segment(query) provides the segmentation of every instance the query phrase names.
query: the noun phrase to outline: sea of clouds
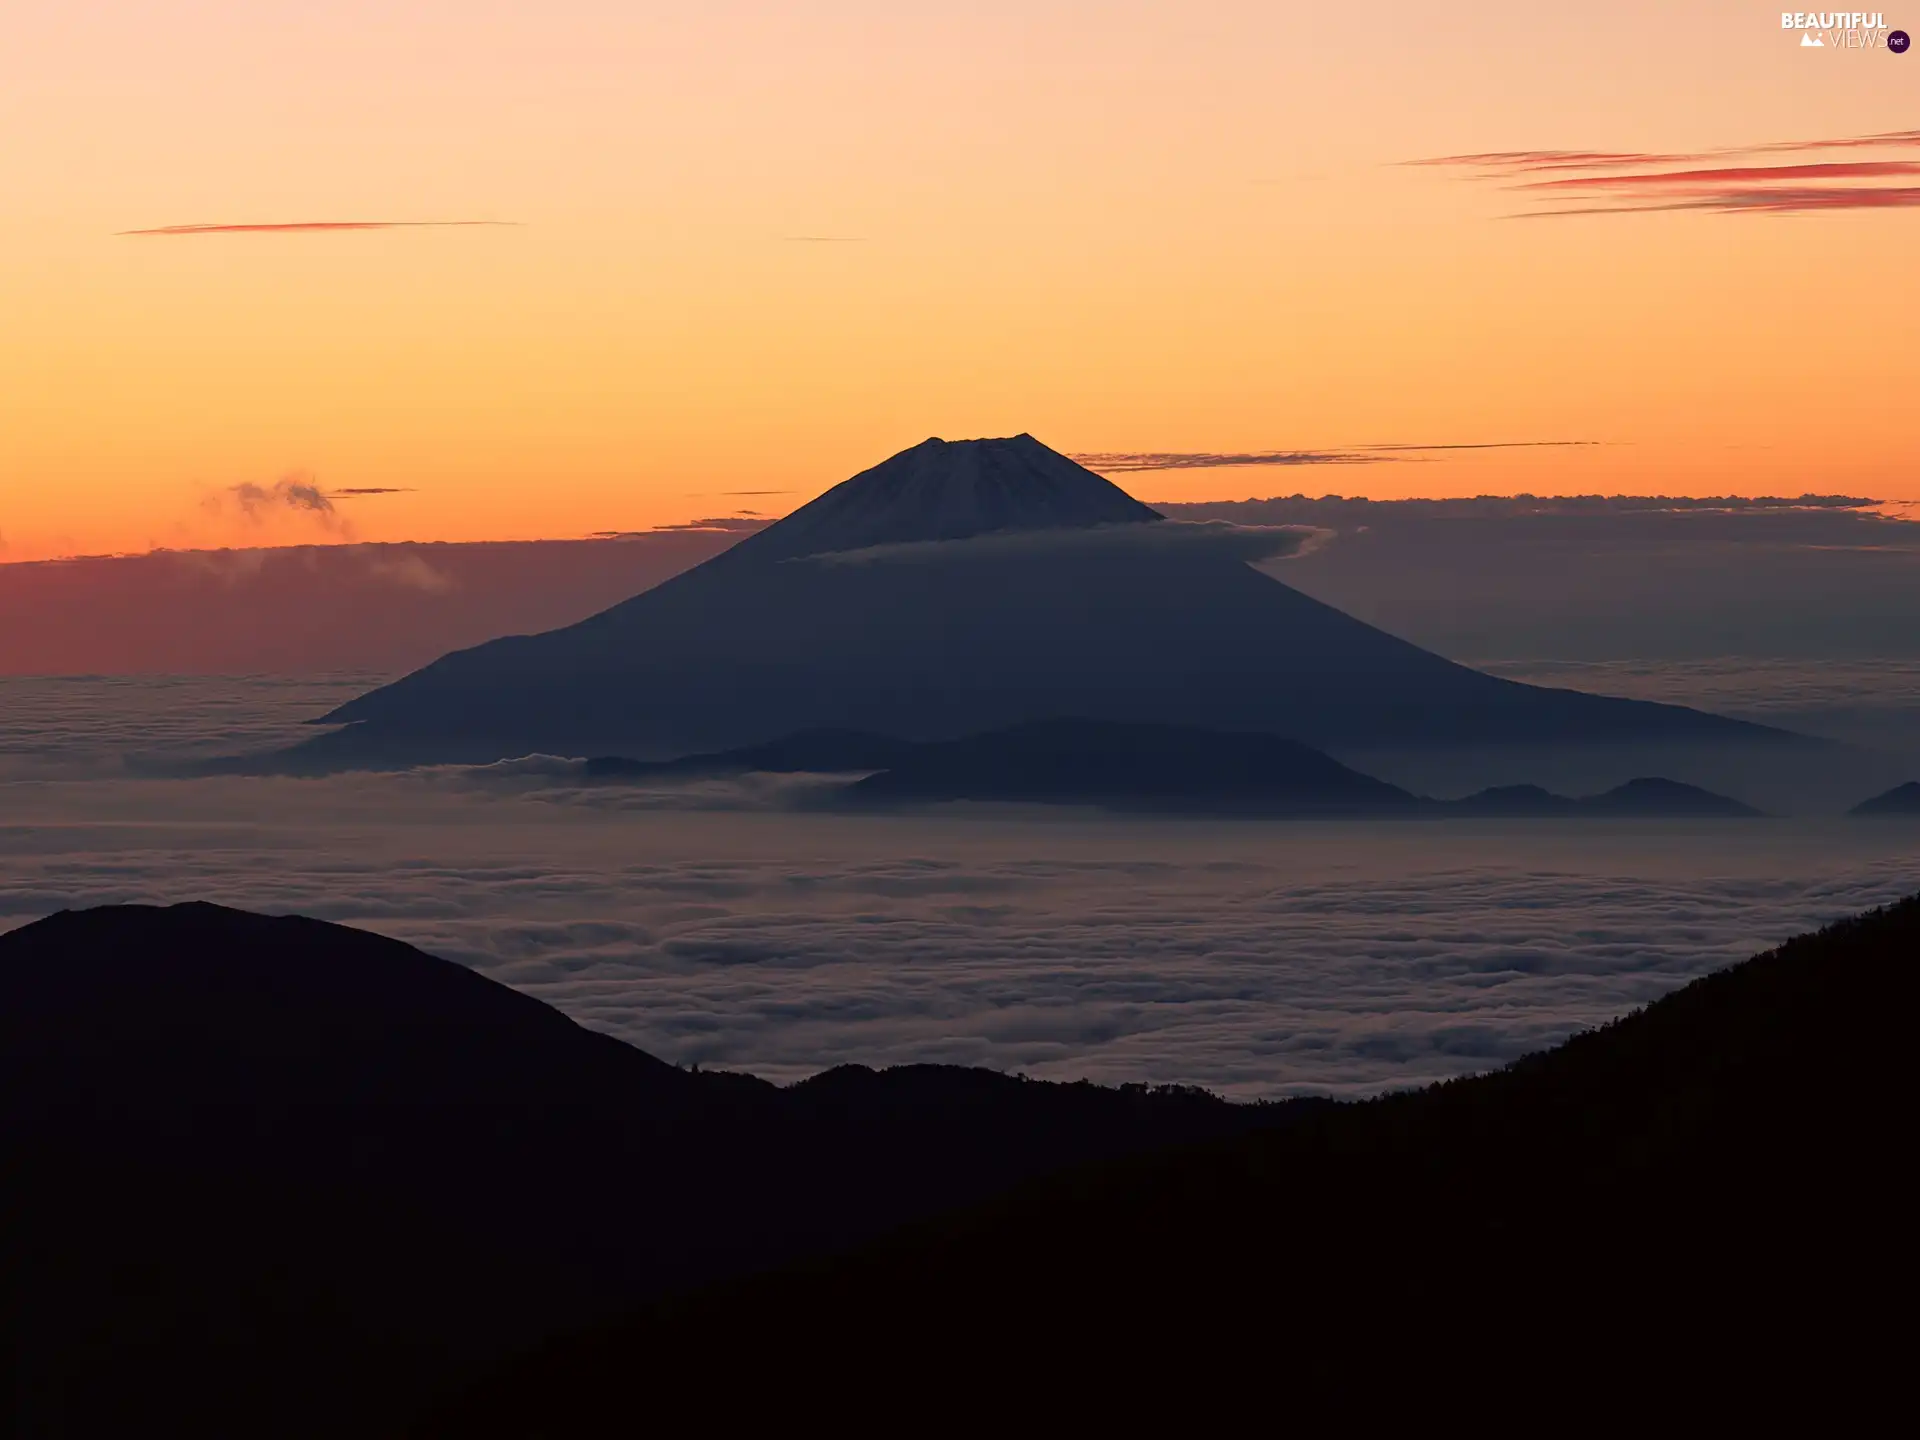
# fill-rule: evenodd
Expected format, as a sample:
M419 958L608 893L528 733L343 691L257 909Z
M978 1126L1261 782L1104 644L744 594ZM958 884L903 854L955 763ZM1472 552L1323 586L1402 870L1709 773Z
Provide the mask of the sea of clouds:
M1364 1093L1488 1068L1623 1012L1796 932L1920 888L1920 827L1826 819L1729 822L1195 822L961 808L925 817L824 815L788 809L794 780L762 777L674 786L579 786L571 766L551 760L324 778L176 778L157 772L180 758L299 735L298 721L365 687L365 676L298 681L0 680L0 929L73 905L200 899L363 925L460 961L665 1058L794 1079L840 1062L958 1061L1056 1078L1197 1083L1244 1098L1306 1092Z

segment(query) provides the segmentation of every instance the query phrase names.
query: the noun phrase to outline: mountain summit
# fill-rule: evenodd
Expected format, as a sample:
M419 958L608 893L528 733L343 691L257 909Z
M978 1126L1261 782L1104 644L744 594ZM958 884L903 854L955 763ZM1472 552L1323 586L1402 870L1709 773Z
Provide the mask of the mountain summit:
M311 770L433 762L484 762L531 753L667 758L753 746L798 731L856 731L910 741L938 740L1061 717L1263 733L1350 755L1365 748L1782 741L1785 734L1687 709L1517 684L1466 668L1367 625L1287 586L1251 564L1302 538L1289 530L1172 521L1027 435L1004 439L924 442L855 477L729 551L589 619L542 635L507 637L447 656L324 717L345 727L273 760L274 767Z
M1023 433L1014 437L948 441L933 437L842 483L735 548L734 554L763 560L858 549L884 544L964 539L995 532L1078 528L1162 520L1160 514L1108 481Z

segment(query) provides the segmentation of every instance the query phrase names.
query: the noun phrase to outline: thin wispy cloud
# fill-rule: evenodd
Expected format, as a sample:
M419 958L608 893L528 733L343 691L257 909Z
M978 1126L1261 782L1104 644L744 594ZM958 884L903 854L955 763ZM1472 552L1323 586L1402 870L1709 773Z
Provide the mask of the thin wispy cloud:
M598 540L624 540L642 538L653 535L679 533L724 532L746 534L765 528L769 522L764 518L749 514L740 514L732 516L699 518L688 522L662 525L643 531L610 530L591 532L588 538Z
M353 528L335 509L332 496L304 472L294 471L269 484L246 482L230 485L203 498L202 508L211 515L235 516L250 527L284 524L290 520L313 526L335 537L352 540Z
M282 508L319 515L331 515L333 511L332 499L308 478L291 474L266 487L249 481L229 487L228 492L243 513L250 517L258 517L271 510Z
M1920 128L1837 139L1779 142L1751 147L1743 153L1751 154L1907 146L1920 147Z
M1378 444L1326 450L1281 450L1250 452L1093 452L1070 455L1076 462L1099 473L1112 474L1169 470L1322 465L1349 465L1403 462L1451 451L1526 448L1595 446L1604 442L1588 440L1551 440L1539 441L1432 444Z
M1406 166L1470 168L1498 174L1510 174L1559 170L1600 170L1672 163L1692 163L1709 157L1701 154L1670 154L1573 150L1520 150L1471 153L1418 159L1402 162Z
M1614 174L1532 181L1516 188L1531 191L1554 191L1635 190L1712 185L1730 182L1753 186L1789 181L1866 179L1920 175L1920 161L1901 161L1825 162L1775 166L1728 167L1647 173Z
M1637 204L1598 204L1519 214L1508 218L1554 218L1579 215L1703 211L1726 213L1811 213L1821 211L1891 209L1920 207L1920 186L1840 189L1818 187L1796 188L1725 189Z
M264 233L278 234L368 231L413 228L448 228L513 226L519 222L492 220L433 220L429 221L315 221L268 223L196 223L127 230L115 233L124 236L175 236Z
M1091 470L1108 474L1166 470L1223 468L1245 466L1337 465L1372 463L1388 457L1357 452L1320 450L1316 451L1228 452L1102 452L1073 454L1068 457Z
M1773 155L1920 149L1920 130L1900 130L1860 136L1778 142L1694 152L1643 152L1588 150L1520 150L1460 154L1409 161L1409 165L1458 169L1474 180L1496 182L1540 205L1507 218L1544 218L1599 214L1689 211L1773 214L1904 208L1920 205L1920 186L1882 183L1920 176L1920 162L1912 159L1818 160L1792 164L1718 164Z
M335 502L412 492L404 487L367 486L324 489L311 474L295 470L268 484L245 482L226 486L202 499L202 508L210 514L236 516L250 527L282 524L292 521L315 527L338 539L353 540L354 528L339 512Z

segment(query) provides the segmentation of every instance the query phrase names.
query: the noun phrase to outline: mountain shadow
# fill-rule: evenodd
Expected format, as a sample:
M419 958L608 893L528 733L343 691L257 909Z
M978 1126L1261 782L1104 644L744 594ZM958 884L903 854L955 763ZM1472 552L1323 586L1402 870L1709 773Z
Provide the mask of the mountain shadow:
M1861 802L1849 811L1850 815L1863 817L1878 816L1920 816L1920 782L1907 782Z
M1582 1404L1626 1372L1722 1407L1810 1384L1832 1405L1832 1388L1899 1390L1905 1361L1873 1298L1901 1295L1911 1248L1905 1151L1914 1093L1909 1022L1920 993L1920 896L1789 943L1682 988L1629 1016L1490 1074L1360 1103L1324 1106L1293 1125L1191 1151L1080 1169L846 1256L720 1287L549 1347L484 1384L427 1432L448 1437L597 1435L640 1393L656 1417L696 1414L727 1373L755 1378L728 1406L733 1421L779 1415L787 1425L941 1400L976 1414L1073 1412L1082 1421L1121 1422L1149 1397L1194 1406L1280 1404L1297 1417ZM847 1356L871 1382L845 1384Z
M1525 685L1473 671L1364 624L1285 585L1251 563L1296 551L1320 537L1298 528L1167 521L1101 477L1023 434L1014 438L924 442L859 475L711 560L576 625L539 635L507 637L449 655L322 718L343 728L251 766L308 771L427 762L485 762L532 753L660 758L738 748L799 731L839 729L934 741L1064 715L1288 735L1315 747L1669 743L1702 745L1815 743L1686 708Z
M785 1089L743 1075L678 1069L575 1023L538 1001L396 941L330 924L192 904L61 913L0 937L0 1318L9 1420L27 1435L338 1435L391 1433L428 1402L541 1339L667 1293L846 1247L1072 1163L1203 1141L1292 1120L1312 1107L1231 1105L1198 1091L1044 1083L955 1067L839 1068Z

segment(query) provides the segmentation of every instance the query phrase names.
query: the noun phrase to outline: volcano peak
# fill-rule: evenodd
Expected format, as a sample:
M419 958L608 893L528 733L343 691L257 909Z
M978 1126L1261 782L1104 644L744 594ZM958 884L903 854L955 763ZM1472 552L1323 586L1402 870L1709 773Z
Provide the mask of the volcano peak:
M877 545L964 538L1004 531L1075 528L1159 520L1163 517L1112 483L1024 433L1010 437L951 440L932 437L850 478L736 548L736 552L764 559L859 549Z

